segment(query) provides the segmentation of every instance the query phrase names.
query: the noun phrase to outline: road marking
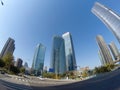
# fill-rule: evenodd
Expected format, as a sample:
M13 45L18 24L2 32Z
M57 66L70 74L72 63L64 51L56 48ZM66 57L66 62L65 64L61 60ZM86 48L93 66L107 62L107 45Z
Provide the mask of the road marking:
M17 90L32 90L32 88L30 87L25 87L14 84L10 83L9 84L3 81L1 83L5 86L9 88L13 88L10 90L14 90L12 89ZM10 86L10 84L11 84L11 85Z

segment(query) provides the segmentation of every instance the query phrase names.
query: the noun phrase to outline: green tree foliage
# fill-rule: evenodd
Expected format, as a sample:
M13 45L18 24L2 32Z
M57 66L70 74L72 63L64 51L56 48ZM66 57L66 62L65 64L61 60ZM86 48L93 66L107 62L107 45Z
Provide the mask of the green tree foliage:
M23 67L20 68L20 73L24 74L25 72L25 68Z
M0 67L4 67L5 65L4 61L1 59L0 60Z
M42 73L44 74L42 74L44 78L51 78L55 79L56 77L57 76L53 73L45 72Z
M89 76L88 70L86 70L82 72L82 77L84 78Z
M13 65L14 57L11 53L6 54L3 58L4 63L5 61L5 68L9 70L10 70L10 66Z
M64 75L63 73L64 76L69 78L70 79L75 79L76 77L75 73L73 72L75 71L67 71Z
M10 70L12 74L16 74L20 73L20 72L19 68L18 68L13 65L11 65Z
M97 74L106 72L110 72L115 66L114 64L110 64L103 66L99 67L95 67L94 72L94 74Z

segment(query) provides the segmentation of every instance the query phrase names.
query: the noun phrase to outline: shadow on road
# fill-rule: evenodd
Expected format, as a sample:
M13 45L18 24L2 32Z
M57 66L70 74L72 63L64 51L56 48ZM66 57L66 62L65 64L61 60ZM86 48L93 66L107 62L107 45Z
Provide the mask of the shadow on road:
M103 75L93 78L83 81L70 84L65 85L53 86L44 87L36 86L30 86L35 90L120 90L120 69L119 71L117 70L118 71L113 71L111 74L111 72L107 74Z
M2 80L0 80L0 90L31 90L33 89L29 86L21 84L18 84L6 81Z
M97 77L82 81L69 84L59 85L56 84L52 85L51 82L53 81L49 81L49 82L51 86L49 86L45 83L47 83L47 81L43 81L45 82L41 84L39 82L38 85L34 84L30 82L27 82L23 84L15 83L10 82L6 81L0 79L0 90L120 90L120 70L118 70L108 73L97 76ZM28 83L28 85L24 85L27 83ZM58 83L56 82L58 81L54 82L54 83Z

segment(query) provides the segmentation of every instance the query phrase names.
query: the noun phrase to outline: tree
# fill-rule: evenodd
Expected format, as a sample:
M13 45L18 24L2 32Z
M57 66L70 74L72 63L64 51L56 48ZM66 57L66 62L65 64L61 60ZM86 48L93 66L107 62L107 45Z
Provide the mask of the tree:
M48 73L44 72L43 73L43 77L46 78L52 78L56 79L56 74L54 73L46 72Z
M10 72L10 66L13 65L14 57L11 53L7 53L3 58L3 60L5 63L5 68L9 70Z
M24 74L25 72L25 68L23 67L20 68L20 73Z
M11 65L10 70L13 74L18 74L20 72L19 68L18 68L13 65Z
M82 74L83 79L84 78L89 76L88 71L89 70L84 70Z
M4 67L5 65L4 61L1 59L0 60L0 67Z
M94 74L105 73L105 72L109 72L116 66L113 64L109 64L104 66L99 67L95 67L94 72Z

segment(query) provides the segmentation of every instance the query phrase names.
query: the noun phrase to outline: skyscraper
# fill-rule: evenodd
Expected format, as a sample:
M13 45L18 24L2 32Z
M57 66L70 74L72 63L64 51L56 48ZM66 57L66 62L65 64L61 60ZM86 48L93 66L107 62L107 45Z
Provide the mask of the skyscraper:
M108 27L112 32L115 36L119 42L120 44L120 16L114 12L109 8L108 8L101 4L97 2L96 2L93 7L92 10L93 14L94 14Z
M104 57L100 49L98 52L98 53L102 66L106 65Z
M64 43L64 39L62 37L58 36L54 36L53 39L52 55L51 56L50 68L54 70L52 71L57 74L62 74L66 72L66 63L65 59L66 61L65 56L65 52Z
M9 53L13 54L13 53L15 49L15 43L14 45L15 42L12 38L8 38L8 39L3 48L0 55L0 58L3 58L5 55Z
M100 54L102 58L102 60L105 60L103 62L106 64L112 64L113 62L113 60L109 50L106 43L105 42L102 36L101 35L97 35L96 39L97 41L97 43L100 49Z
M113 43L115 42L111 42L109 45L109 47L113 55L115 60L119 59L120 55L119 51L115 44Z
M73 45L72 37L70 33L68 32L62 35L62 36L64 40L65 44L65 53L66 59L67 71L70 71L78 69L75 67L77 67L76 62L74 50Z
M32 68L34 71L35 76L36 75L40 75L42 73L44 65L44 59L45 55L46 47L41 44L38 44L35 51L33 59Z
M28 63L26 61L23 66L25 69L28 68Z
M19 57L15 63L15 66L19 68L23 67L22 66L22 62L24 61L20 58Z

